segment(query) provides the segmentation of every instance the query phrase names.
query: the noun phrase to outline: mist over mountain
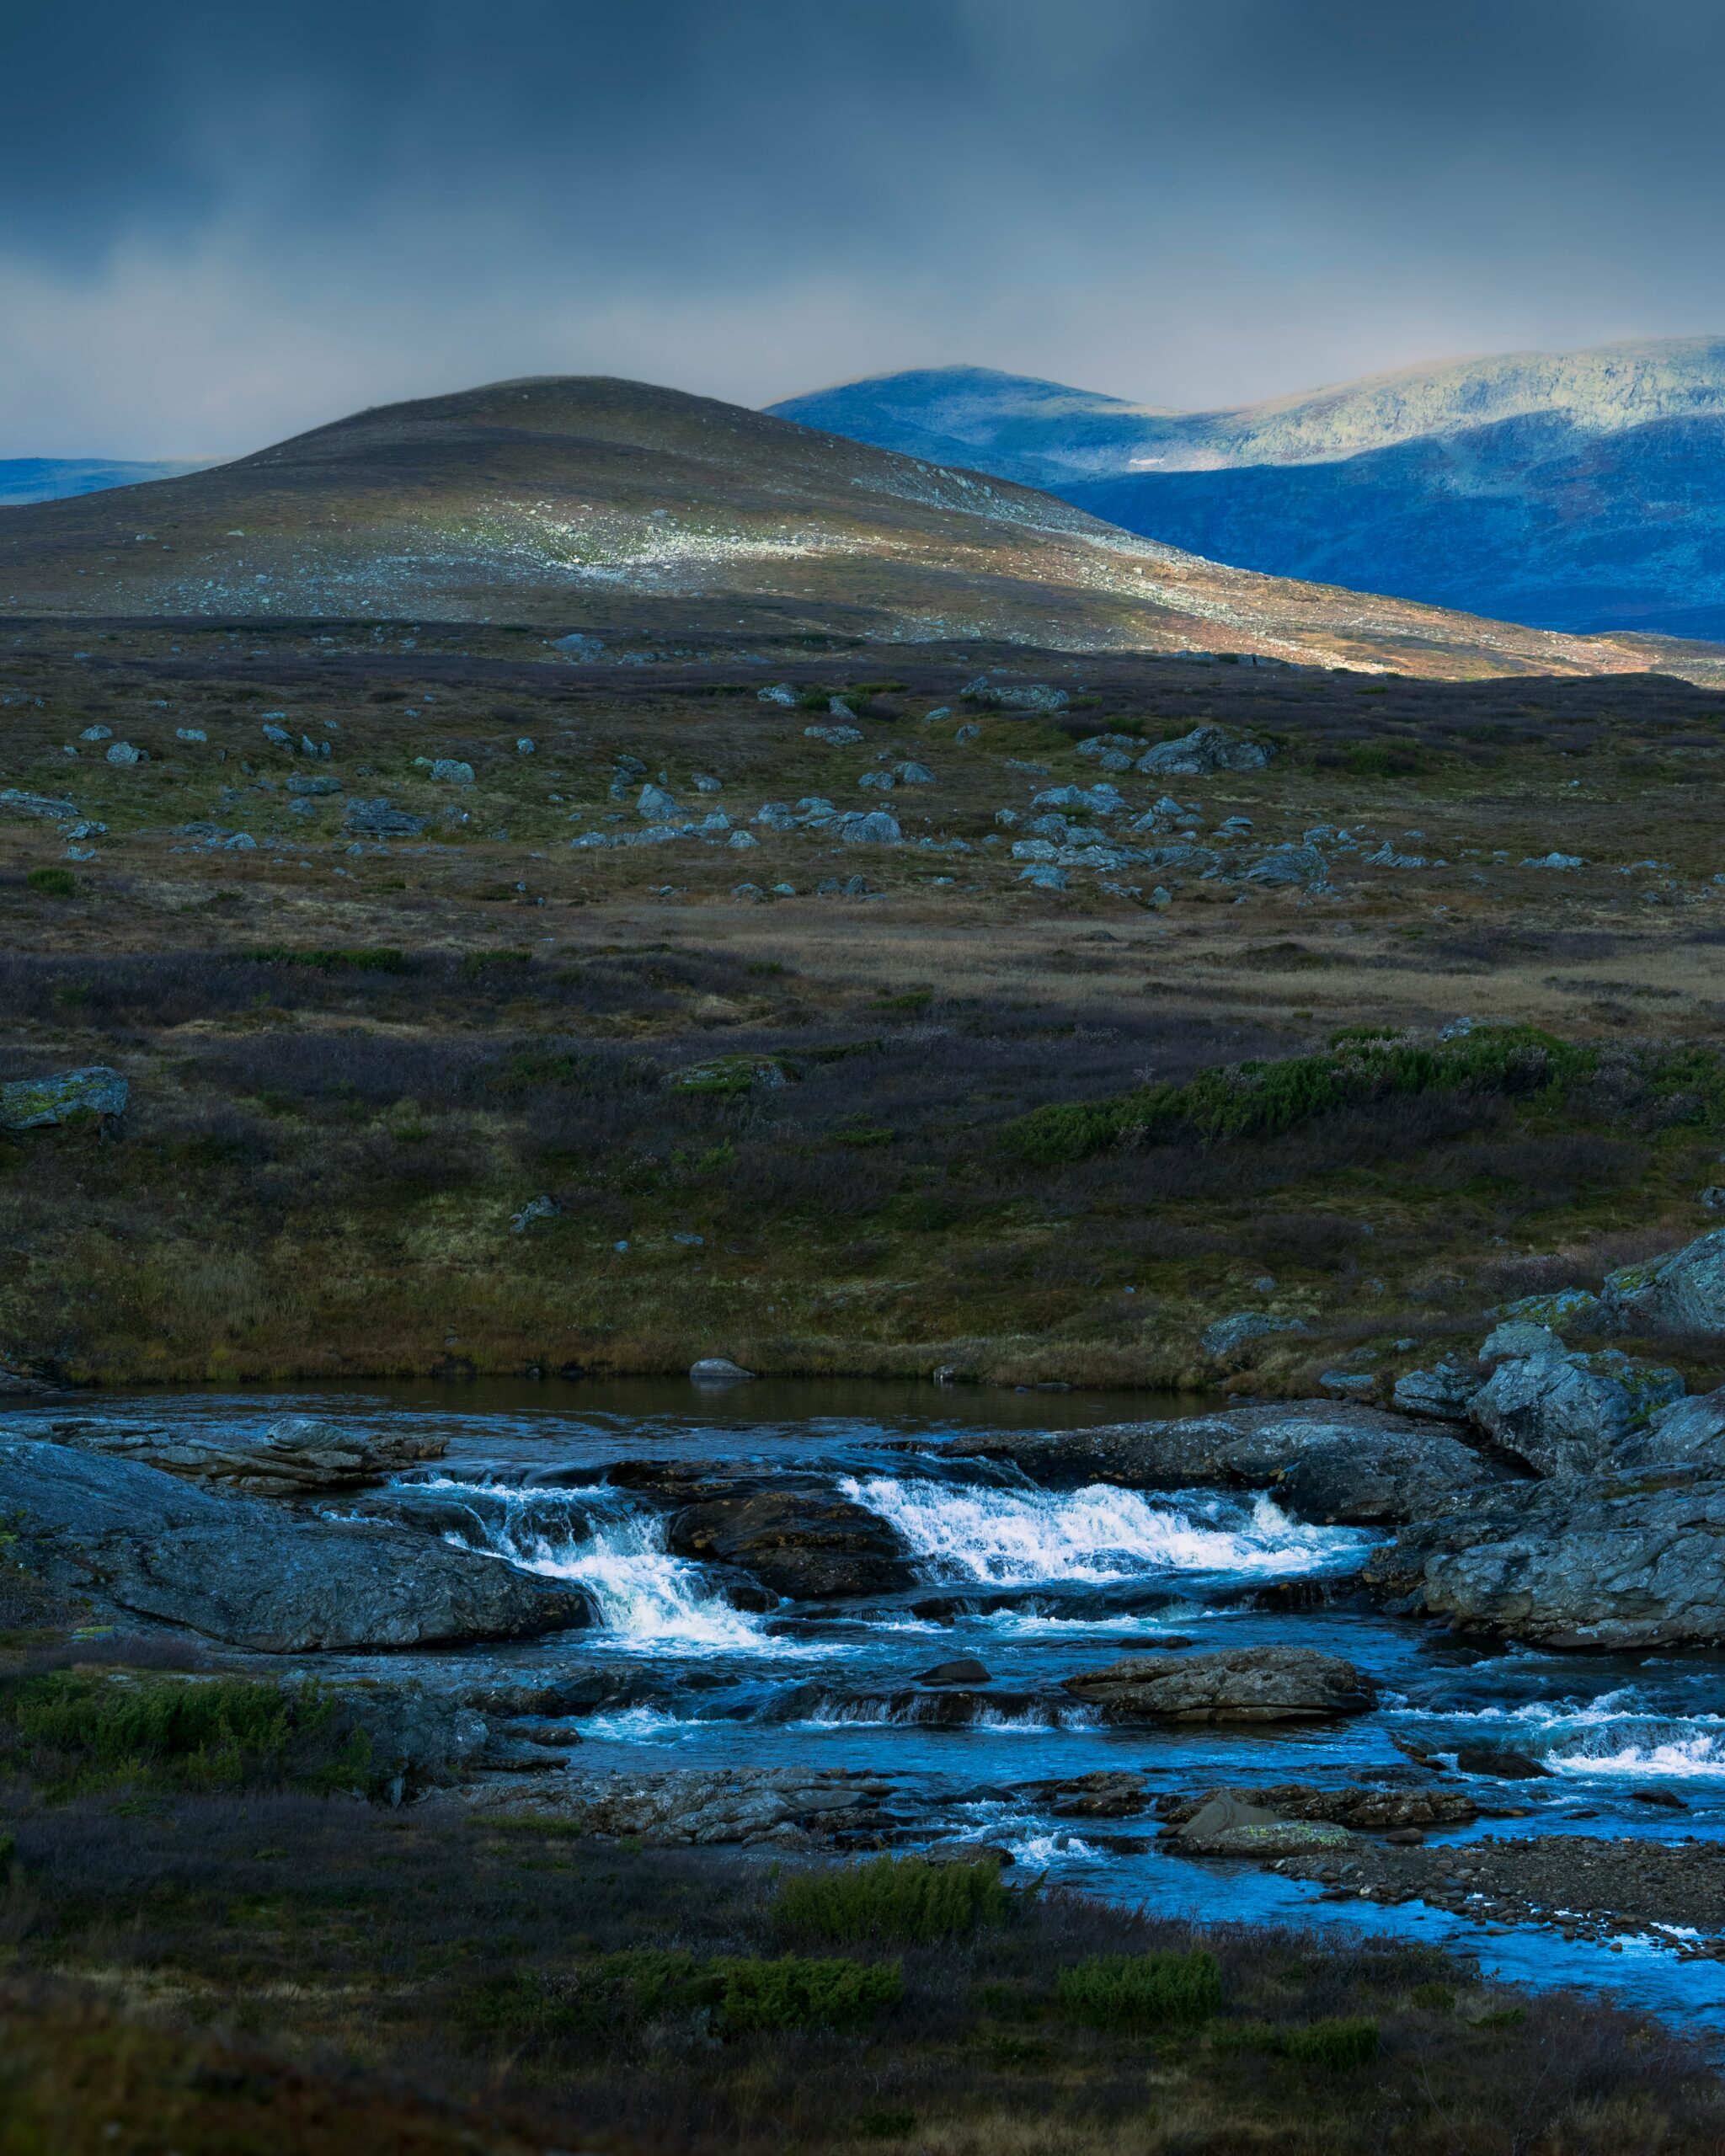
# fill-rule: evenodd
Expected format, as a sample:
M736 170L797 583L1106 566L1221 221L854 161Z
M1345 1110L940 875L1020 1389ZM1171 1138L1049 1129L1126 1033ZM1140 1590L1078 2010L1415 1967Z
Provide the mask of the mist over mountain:
M99 459L17 458L0 460L0 504L19 504L57 499L177 476L200 467L193 462L128 462Z
M1725 340L1694 339L1620 344L1569 355L1517 354L1414 368L1229 411L1177 414L1048 382L966 368L925 371L837 387L772 408L808 423L1047 487L1124 527L1232 564L1584 633L1629 627L1698 638L1725 633Z

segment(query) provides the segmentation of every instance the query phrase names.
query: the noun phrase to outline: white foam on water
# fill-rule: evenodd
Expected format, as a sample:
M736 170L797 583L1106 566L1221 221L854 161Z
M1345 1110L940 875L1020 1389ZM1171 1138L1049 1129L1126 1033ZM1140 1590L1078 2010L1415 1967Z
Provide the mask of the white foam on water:
M1047 1868L1058 1868L1062 1861L1100 1857L1106 1853L1071 1834L1045 1833L1033 1833L1007 1844L1017 1863Z
M704 1734L702 1724L683 1721L660 1710L644 1705L594 1715L582 1722L583 1736L591 1740L639 1742L674 1742L692 1734Z
M1725 1780L1725 1717L1706 1714L1683 1717L1652 1711L1637 1688L1627 1687L1601 1695L1591 1702L1528 1702L1514 1707L1491 1706L1469 1711L1393 1710L1407 1718L1477 1727L1489 1739L1509 1743L1535 1757L1553 1774L1586 1779Z
M608 1646L645 1652L765 1652L789 1655L832 1652L824 1645L786 1642L770 1635L758 1615L733 1608L701 1568L667 1550L665 1519L619 1492L598 1488L577 1493L449 1483L474 1502L477 1545L521 1568L584 1588L597 1609ZM578 1537L547 1515L578 1505L591 1524L590 1536Z
M1195 1603L1181 1604L1177 1620L1166 1612L1154 1615L1105 1614L1091 1617L1055 1617L1026 1610L1005 1610L989 1613L968 1620L1007 1638L1051 1638L1129 1635L1141 1638L1146 1646L1153 1647L1163 1638L1184 1637L1192 1623L1232 1614L1224 1610L1212 1610Z
M1314 1572L1370 1545L1375 1537L1357 1529L1308 1527L1291 1520L1266 1496L1249 1504L1202 1493L1181 1493L1162 1499L1099 1483L1067 1492L953 1485L930 1478L845 1477L838 1486L846 1496L888 1519L934 1577L991 1584L1052 1582L1100 1585L1161 1573L1214 1572L1269 1577Z

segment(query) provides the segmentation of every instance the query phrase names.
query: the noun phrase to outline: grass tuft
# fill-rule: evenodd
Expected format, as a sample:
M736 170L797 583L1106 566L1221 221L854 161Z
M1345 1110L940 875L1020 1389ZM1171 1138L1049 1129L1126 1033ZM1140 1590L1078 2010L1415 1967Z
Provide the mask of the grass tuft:
M1188 1952L1168 1951L1088 1957L1059 1972L1055 1988L1060 2004L1071 2016L1103 2029L1204 2020L1221 2010L1223 1988L1217 1961L1207 1950L1196 1949Z
M1012 1899L992 1860L935 1864L917 1857L883 1857L833 1870L808 1874L788 1881L779 1894L775 1910L781 1921L815 1935L839 1941L880 1937L920 1942L969 1932L980 1923L997 1922L1007 1914Z

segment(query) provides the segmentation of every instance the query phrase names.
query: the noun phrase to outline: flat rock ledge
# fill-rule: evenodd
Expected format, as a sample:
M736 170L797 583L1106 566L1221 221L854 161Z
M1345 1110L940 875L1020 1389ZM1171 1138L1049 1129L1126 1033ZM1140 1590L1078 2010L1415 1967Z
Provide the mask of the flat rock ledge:
M259 1499L216 1495L152 1467L37 1440L0 1439L0 1517L17 1522L18 1554L26 1569L63 1593L85 1597L96 1610L141 1615L270 1654L448 1645L533 1636L585 1625L591 1616L585 1595L490 1558L451 1548L411 1529L382 1524L318 1520Z
M569 1771L555 1776L491 1776L484 1783L430 1792L423 1801L432 1806L457 1806L472 1814L545 1823L601 1838L637 1838L651 1846L708 1846L781 1843L797 1847L856 1839L868 1844L903 1823L883 1807L894 1794L892 1783L861 1770L760 1769L720 1771L674 1769L649 1773Z
M1649 1937L1681 1957L1725 1961L1725 1849L1716 1844L1607 1841L1579 1836L1551 1835L1412 1849L1356 1840L1344 1854L1302 1854L1279 1856L1267 1867L1284 1876L1321 1882L1332 1898L1364 1900L1391 1906L1414 1902L1492 1926L1535 1925L1577 1939L1607 1943L1621 1935Z
M286 1417L256 1434L215 1433L106 1417L63 1416L10 1419L0 1426L0 1436L38 1439L145 1465L193 1481L254 1495L294 1496L354 1487L382 1480L404 1466L440 1458L447 1450L447 1438L428 1432L354 1433L318 1418Z

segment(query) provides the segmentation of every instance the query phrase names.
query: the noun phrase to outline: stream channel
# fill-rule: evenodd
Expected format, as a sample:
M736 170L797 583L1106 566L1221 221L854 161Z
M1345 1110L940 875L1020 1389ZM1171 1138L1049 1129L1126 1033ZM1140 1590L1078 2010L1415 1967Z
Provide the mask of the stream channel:
M1534 1929L1503 1930L1414 1903L1382 1908L1234 1860L1201 1861L1109 1844L1154 1834L1155 1823L1058 1818L1024 1785L1124 1767L1172 1794L1224 1784L1342 1783L1408 1775L1398 1734L1452 1757L1461 1744L1510 1745L1545 1764L1546 1779L1512 1783L1444 1777L1502 1814L1428 1838L1434 1844L1526 1833L1716 1841L1725 1830L1725 1658L1716 1653L1578 1657L1467 1646L1419 1622L1387 1618L1347 1582L1376 1537L1361 1530L1300 1525L1263 1496L1034 1488L1013 1469L944 1455L950 1439L1007 1428L1071 1428L1193 1412L1189 1396L959 1390L913 1384L766 1380L713 1387L678 1380L393 1384L100 1396L99 1412L234 1432L303 1413L375 1432L430 1423L449 1438L446 1455L397 1478L458 1504L464 1541L587 1590L600 1625L519 1646L389 1656L392 1670L431 1681L547 1683L604 1668L627 1675L635 1702L574 1718L571 1770L783 1766L861 1769L917 1789L950 1836L1011 1848L1021 1871L1208 1921L1281 1922L1444 1942L1503 1980L1595 1988L1685 2022L1725 2028L1725 1963L1680 1958L1651 1933L1610 1948ZM1002 1690L1044 1689L1175 1634L1195 1648L1299 1644L1348 1657L1382 1686L1376 1711L1358 1721L1263 1726L1105 1728L1079 1707L989 1710L959 1727L939 1726L825 1696L902 1689L932 1664L974 1656ZM726 1596L740 1576L667 1554L665 1511L604 1481L606 1465L624 1460L811 1470L892 1523L914 1552L921 1583L911 1593L853 1604L739 1609ZM1653 1810L1633 1795L1655 1786L1680 1794L1685 1811ZM932 1597L957 1606L937 1617L915 1612ZM340 1508L362 1514L373 1492L360 1492Z

